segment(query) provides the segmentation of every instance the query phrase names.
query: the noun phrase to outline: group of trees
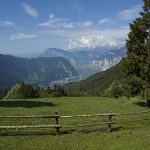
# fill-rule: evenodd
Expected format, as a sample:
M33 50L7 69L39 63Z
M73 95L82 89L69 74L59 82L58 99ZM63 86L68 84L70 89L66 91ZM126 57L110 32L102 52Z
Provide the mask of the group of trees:
M20 98L24 99L31 98L39 98L52 97L56 97L65 96L66 95L64 90L62 86L58 85L55 85L54 88L49 88L51 87L46 88L36 87L35 88L33 87L29 84L21 83L22 84L17 84L13 86L10 90L2 94L1 95L1 98L10 99L15 99ZM0 92L0 93L2 93L1 89Z
M11 99L18 98L34 98L38 97L38 93L37 92L31 85L22 83L21 84L17 84L10 89L5 97L6 99L13 98Z

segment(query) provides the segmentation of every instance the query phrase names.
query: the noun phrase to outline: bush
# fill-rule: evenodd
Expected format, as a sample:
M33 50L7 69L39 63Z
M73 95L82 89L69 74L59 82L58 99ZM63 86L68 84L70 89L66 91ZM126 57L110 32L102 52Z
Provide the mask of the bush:
M31 85L22 83L23 84L17 84L10 89L10 91L8 91L7 95L5 97L6 99L13 98L11 99L24 98L22 99L30 98L34 98L38 97L38 93L37 92Z
M57 97L66 96L66 94L63 87L59 85L53 85L55 86L51 89L50 87L46 88L38 87L36 89L37 92L39 97L41 98L52 97Z
M36 87L36 92L37 90L38 96L39 98L43 98L52 97L52 92L50 88L48 88Z
M59 85L55 85L53 90L52 95L55 97L66 96L66 94L63 87Z
M128 80L128 84L126 83L124 83L124 89L123 87L124 93L124 95L128 97L129 99L129 97L133 97L139 95L141 95L141 93L144 89L144 85L145 87L146 83L138 77L134 75L134 76L129 77Z
M110 88L106 89L106 92L105 90L103 96L110 97L112 97L117 98L122 96L123 91L122 86L119 82L120 81L116 81L112 82L112 84L108 87Z

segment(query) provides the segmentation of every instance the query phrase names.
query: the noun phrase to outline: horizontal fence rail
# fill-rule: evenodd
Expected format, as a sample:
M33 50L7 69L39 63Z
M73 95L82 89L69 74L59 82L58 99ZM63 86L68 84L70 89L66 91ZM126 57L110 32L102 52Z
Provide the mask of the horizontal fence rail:
M0 126L0 129L4 129L5 128L10 129L14 129L19 128L17 129L21 128L19 129L30 128L61 128L61 126L59 125L25 125L23 126Z
M55 125L29 125L11 126L0 126L0 129L18 129L35 128L55 128L58 135L60 134L60 128L74 128L90 126L105 125L107 125L108 131L110 134L112 130L112 125L114 124L131 123L139 121L150 120L150 116L149 118L144 118L131 120L129 121L113 122L112 120L115 115L115 117L124 116L130 116L141 115L146 114L150 112L150 110L147 111L136 112L126 113L115 113L111 112L107 113L91 114L85 115L76 115L62 116L57 113L59 112L55 112L55 115L40 115L34 116L36 115L28 116L6 116L2 115L1 114L0 119L8 118L29 119L37 118L48 119L55 119L56 123ZM97 117L95 116L104 117L108 117L106 122L96 123L89 124L75 125L69 125L65 126L59 124L60 120L58 119L62 118L63 119L68 118L87 117Z
M116 114L112 113L101 113L103 114L99 114L85 115L79 115L65 116L60 116L60 118L69 118L82 117L87 117L100 116L106 116L113 115L114 116Z
M49 118L59 118L61 116L57 115L48 115L50 116L46 115L48 116L40 115L38 116L0 116L0 118L30 118L28 119L37 118L44 118L42 119L46 118L44 119Z
M96 114L82 115L72 115L68 116L64 115L66 116L54 115L44 115L30 116L8 116L0 115L0 118L69 118L82 117L86 117L101 116L110 116L108 115L116 116L131 115L137 115L141 114L148 113L150 112L150 110L146 111L145 111L133 113L104 113Z
M128 115L136 115L148 113L150 112L150 110L146 111L137 112L129 113L125 113L115 114L115 116L119 116Z

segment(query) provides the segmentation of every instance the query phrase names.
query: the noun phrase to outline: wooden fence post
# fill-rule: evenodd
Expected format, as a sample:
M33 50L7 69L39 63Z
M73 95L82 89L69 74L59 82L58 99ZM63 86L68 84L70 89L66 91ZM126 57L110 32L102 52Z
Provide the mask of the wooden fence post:
M108 118L109 116L108 127L108 132L111 133L112 131L112 115L113 117L112 112L110 112Z
M56 125L58 126L59 124L59 117L58 112L55 112L55 115L57 115L56 120ZM59 127L57 127L56 128L57 135L60 135Z

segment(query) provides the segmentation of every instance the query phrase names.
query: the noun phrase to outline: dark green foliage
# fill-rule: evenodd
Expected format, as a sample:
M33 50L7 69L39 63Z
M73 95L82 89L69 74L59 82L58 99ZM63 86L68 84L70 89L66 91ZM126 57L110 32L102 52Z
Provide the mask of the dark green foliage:
M105 90L104 95L104 96L118 98L122 96L123 92L123 90L122 86L119 81L113 81L112 84L108 87L109 88Z
M66 95L66 94L63 87L59 85L54 85L54 87L53 88L47 87L49 88L37 87L35 89L39 98L55 97L67 96Z
M76 97L87 96L86 90L80 89L79 89L76 87L70 87L72 88L68 89L67 94L67 96Z
M83 96L90 95L97 96L101 95L103 91L107 89L110 84L115 80L121 80L120 65L121 67L120 63L115 66L107 70L96 74L92 76L91 76L85 80L76 83L72 83L64 85L65 90L69 96Z
M21 98L34 98L38 97L38 94L31 85L22 83L19 91Z
M140 13L142 17L138 18L134 21L130 25L131 30L128 36L128 39L126 43L127 53L127 58L124 58L122 64L122 73L125 80L124 85L125 83L125 92L128 97L130 96L134 96L143 93L144 89L150 87L150 1L148 0L144 0L144 3L143 12Z
M40 98L46 98L52 96L50 92L49 94L49 90L48 92L47 88L40 87L36 87L35 91L36 90L38 94L39 99Z
M6 95L8 91L8 89L0 86L0 99L1 99L6 96Z
M58 80L72 76L78 75L78 74L73 67L68 61L63 58L58 57L50 58L36 58L28 59L10 56L8 55L1 55L0 53L0 84L6 87L10 87L16 84L24 81L24 82L29 83L36 86L38 85L49 86L49 84L53 81Z
M143 89L144 91L144 87L143 84L144 86L144 81L142 80L138 77L133 75L134 76L130 76L128 79L128 83L127 81L128 84L124 84L124 96L125 94L128 98L133 96L142 94Z
M63 87L59 85L54 85L54 90L53 88L52 95L55 97L66 96L66 94Z
M38 93L37 92L31 85L22 83L23 84L17 84L10 89L10 92L9 90L5 98L7 99L12 98L12 99L23 98L23 99L30 98L34 98L38 97Z

